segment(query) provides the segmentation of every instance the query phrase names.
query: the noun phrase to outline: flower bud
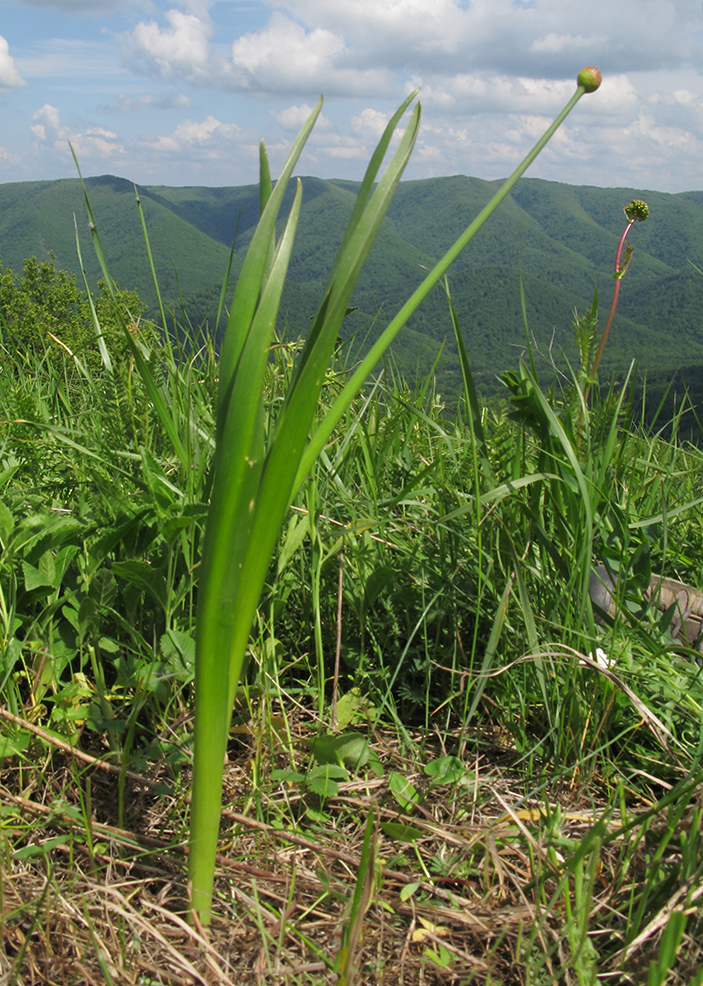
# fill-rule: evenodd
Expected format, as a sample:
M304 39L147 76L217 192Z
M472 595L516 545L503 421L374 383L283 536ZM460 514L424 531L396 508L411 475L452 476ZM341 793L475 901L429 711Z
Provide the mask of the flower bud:
M602 76L600 71L597 67L591 66L587 66L580 71L577 78L577 85L585 90L586 94L592 92L598 89L602 80Z
M627 218L628 222L641 221L645 221L649 216L649 209L647 205L644 201L634 199L628 205L624 207L624 211Z

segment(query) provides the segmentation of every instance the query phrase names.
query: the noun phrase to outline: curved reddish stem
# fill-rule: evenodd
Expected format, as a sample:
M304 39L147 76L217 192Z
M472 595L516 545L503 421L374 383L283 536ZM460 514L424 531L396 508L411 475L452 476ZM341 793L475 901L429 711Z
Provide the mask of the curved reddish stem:
M624 230L619 242L615 260L615 287L608 318L593 365L589 375L592 382L595 377L608 337L612 324L618 300L621 280L626 270L620 270L620 265L623 247L628 234L636 219L632 218L627 224ZM590 383L585 396L589 395Z

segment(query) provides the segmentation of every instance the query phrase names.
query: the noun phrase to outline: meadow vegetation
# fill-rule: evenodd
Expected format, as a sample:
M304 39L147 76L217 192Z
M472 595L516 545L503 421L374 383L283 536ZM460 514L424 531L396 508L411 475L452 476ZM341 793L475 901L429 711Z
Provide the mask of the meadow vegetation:
M187 916L196 628L208 503L212 502L222 366L211 337L182 325L174 336L145 318L137 293L105 289L93 298L51 264L31 259L21 273L0 275L0 717L1 974L8 983L252 983L701 984L703 682L698 659L670 637L671 613L662 615L641 603L652 570L703 586L702 452L678 437L686 406L675 421L649 420L637 402L634 365L614 384L592 372L600 335L596 302L560 330L578 355L567 377L528 343L519 366L502 373L503 399L480 403L448 282L444 304L456 330L461 399L449 409L438 395L433 373L406 379L388 363L354 396L294 495L265 575L224 745L224 788L210 928ZM302 340L274 336L262 361L261 442L273 442L301 371ZM595 560L621 573L626 594L613 626L595 622L587 589ZM312 431L338 406L357 368L345 343L337 343L324 373Z

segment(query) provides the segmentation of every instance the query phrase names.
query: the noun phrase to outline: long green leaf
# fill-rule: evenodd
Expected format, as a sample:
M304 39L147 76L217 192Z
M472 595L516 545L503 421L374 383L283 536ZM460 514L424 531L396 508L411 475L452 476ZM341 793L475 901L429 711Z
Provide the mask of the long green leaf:
M273 258L269 275L244 343L230 395L234 411L223 422L204 542L196 638L196 682L195 747L191 822L190 865L193 905L207 922L210 913L214 865L220 813L223 765L234 696L242 665L253 615L244 613L240 604L244 557L249 543L252 515L263 464L264 445L262 396L264 374L301 204L302 187L299 183L289 219ZM245 640L239 650L232 647L232 641Z
M255 506L248 551L244 563L237 604L239 611L249 618L241 621L240 632L231 642L232 652L239 652L245 647L266 573L282 521L294 493L294 483L333 348L356 280L412 150L417 133L419 115L414 113L405 135L365 211L344 253L349 265L339 264L341 284L336 279L327 292L328 303L317 317L325 319L317 334L317 343L297 381L297 385L281 413L268 454Z
M271 245L275 235L275 225L288 182L322 107L322 99L320 99L296 139L274 190L266 198L266 204L253 237L242 268L233 301L220 355L220 378L218 394L218 441L231 400L233 384L238 362L252 327L269 261Z
M176 425L160 391L155 382L148 364L130 332L124 319L117 295L117 291L110 275L100 240L86 187L73 147L69 144L80 179L89 220L89 224L93 245L110 295L113 302L115 316L123 332L127 344L149 396L177 455L185 469L188 464L187 455Z
M538 155L585 92L580 85L570 100L518 167L418 287L384 331L354 372L315 432L303 457L295 485L296 489L304 479L341 418L375 366L405 324L433 287L444 275L450 266L510 192L519 179Z

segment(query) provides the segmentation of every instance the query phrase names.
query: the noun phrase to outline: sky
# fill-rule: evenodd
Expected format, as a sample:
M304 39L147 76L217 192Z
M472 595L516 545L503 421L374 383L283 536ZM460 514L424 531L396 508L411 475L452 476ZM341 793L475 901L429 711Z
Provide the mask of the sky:
M423 115L420 135L405 177L415 179L458 174L494 179L509 175L573 93L577 74L584 65L598 65L604 77L600 90L585 96L527 174L560 182L674 192L703 189L703 0L162 0L0 0L0 182L76 177L69 140L85 175L116 174L141 184L231 186L257 181L259 140L265 139L274 177L304 119L323 93L323 110L296 172L320 177L360 179L387 120L404 98L418 86Z

